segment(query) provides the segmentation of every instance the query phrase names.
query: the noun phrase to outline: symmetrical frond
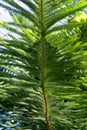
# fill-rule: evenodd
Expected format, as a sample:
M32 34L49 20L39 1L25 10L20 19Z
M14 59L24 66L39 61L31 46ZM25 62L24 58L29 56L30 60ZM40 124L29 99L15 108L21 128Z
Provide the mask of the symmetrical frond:
M69 17L74 17L75 13L81 10L87 6L86 0L49 0L12 0L2 0L0 3L1 7L8 9L12 17L13 22L9 23L5 22L0 22L0 26L5 29L9 32L8 38L0 37L0 103L1 113L0 117L2 120L0 126L4 129L8 127L12 130L16 129L20 130L47 130L59 130L57 129L64 130L86 129L86 118L87 100L86 102L87 84L86 77L87 71L87 53L86 51L87 47L87 43L86 33L86 21L76 22L72 20L68 21ZM79 127L78 123L82 124Z

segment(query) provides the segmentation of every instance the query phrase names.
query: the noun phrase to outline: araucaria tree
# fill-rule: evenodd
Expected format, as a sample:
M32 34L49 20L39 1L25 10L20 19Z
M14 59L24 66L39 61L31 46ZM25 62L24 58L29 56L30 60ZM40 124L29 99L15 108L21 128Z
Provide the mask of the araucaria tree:
M0 6L7 9L11 15L13 22L0 22L0 26L8 31L8 37L0 37L0 114L0 128L7 130L8 127L11 130L87 130L87 67L87 32L86 19L81 19L79 22L75 20L77 14L84 12L86 17L86 13L87 0L0 0Z

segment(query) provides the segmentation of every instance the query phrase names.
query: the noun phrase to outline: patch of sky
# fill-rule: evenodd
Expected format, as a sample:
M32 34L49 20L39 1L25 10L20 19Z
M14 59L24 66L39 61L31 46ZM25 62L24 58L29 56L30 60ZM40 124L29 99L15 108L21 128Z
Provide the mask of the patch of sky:
M0 8L0 21L8 22L12 22L12 19L8 11L5 9L1 7Z
M0 8L0 22L12 22L13 21L8 11L5 9L1 7ZM9 34L8 36L9 31L5 29L4 30L1 26L0 28L0 37L3 37L4 35L4 38L9 38Z
M0 0L0 3L4 5L5 6L1 6L4 8L4 7L8 8L11 7L9 8L14 9L16 8L12 6L5 2L4 0Z
M24 3L20 1L22 0L12 0L25 10L31 13L32 15L33 13L33 11ZM33 0L29 0L32 2L33 2Z
M0 130L12 130L12 127L11 129L9 125L16 127L16 126L19 127L20 127L21 123L21 121L18 122L13 120L14 119L10 119L10 116L14 113L12 111L4 112L0 110Z

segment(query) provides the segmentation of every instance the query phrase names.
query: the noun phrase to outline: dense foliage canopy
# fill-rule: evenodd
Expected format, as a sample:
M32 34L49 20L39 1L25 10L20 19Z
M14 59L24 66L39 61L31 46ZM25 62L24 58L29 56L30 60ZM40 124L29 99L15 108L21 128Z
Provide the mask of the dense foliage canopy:
M0 6L7 9L10 13L13 20L13 22L0 22L0 26L8 31L9 33L8 37L0 37L0 127L3 130L87 130L87 23L86 19L87 17L86 12L87 0L2 0L0 2Z

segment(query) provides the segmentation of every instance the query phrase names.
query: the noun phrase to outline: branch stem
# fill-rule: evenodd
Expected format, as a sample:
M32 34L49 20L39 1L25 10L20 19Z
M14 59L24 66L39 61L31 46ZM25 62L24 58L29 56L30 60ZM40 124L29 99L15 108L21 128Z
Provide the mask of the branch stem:
M42 56L42 88L44 100L45 106L45 117L47 128L47 130L52 130L50 128L50 124L48 114L48 104L47 99L46 92L44 84L45 79L44 78L44 69L45 65L44 62L45 64L44 60L45 61L44 57L45 51L44 53L45 49L45 44L44 46L45 40L45 35L44 37L45 32L44 27L43 14L43 0L41 0L41 42Z

